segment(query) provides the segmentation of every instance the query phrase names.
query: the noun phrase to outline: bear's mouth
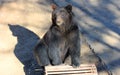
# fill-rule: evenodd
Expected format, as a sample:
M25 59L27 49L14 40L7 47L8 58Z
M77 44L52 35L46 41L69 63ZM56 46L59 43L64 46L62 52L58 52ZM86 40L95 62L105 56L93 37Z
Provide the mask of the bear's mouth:
M64 22L58 21L57 20L57 25L62 25L63 23Z
M58 20L56 21L57 25L62 25L63 23L63 21L62 20Z
M60 23L60 21L57 21L57 23Z

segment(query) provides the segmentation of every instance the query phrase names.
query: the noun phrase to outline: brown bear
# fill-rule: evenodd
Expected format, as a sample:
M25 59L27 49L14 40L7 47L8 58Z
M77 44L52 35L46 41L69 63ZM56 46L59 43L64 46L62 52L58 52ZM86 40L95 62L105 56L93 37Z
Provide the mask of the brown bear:
M52 5L52 10L53 8L52 15L52 24L48 31L46 33L40 41L36 47L34 51L34 53L40 66L54 65L58 65L63 64L66 59L67 56L70 56L71 58L71 65L74 66L78 67L80 64L80 41L79 30L78 26L75 22L73 18L72 7L71 5L68 5L64 7L57 7L56 5Z

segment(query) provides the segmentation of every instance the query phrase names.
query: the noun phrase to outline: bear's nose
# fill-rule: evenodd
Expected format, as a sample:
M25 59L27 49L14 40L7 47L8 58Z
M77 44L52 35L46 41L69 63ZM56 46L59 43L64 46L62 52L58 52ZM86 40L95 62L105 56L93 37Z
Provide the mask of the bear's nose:
M59 23L61 22L61 17L57 17L56 22Z
M60 23L59 19L58 21L57 19L57 23Z

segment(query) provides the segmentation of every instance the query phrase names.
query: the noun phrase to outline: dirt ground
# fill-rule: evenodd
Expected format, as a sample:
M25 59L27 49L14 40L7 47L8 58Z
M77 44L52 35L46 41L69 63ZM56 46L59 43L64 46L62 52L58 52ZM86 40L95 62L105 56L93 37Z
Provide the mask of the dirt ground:
M31 50L33 49L28 47L31 45L26 46L28 45L25 43L30 43L34 44L34 41L34 40L31 39L34 38L34 34L32 37L31 33L33 32L38 35L37 38L40 37L42 37L45 32L46 32L47 28L49 28L50 24L50 19L51 13L50 15L51 9L51 8L48 1L47 3L45 0L41 1L35 0L0 0L0 71L1 75L25 75L23 69L23 63L20 62L19 57L19 55L17 59L15 52L15 48L16 50L25 50L27 48ZM12 27L14 30L13 30L15 33L16 34L20 35L18 36L25 35L21 37L20 41L22 41L22 43L18 41L19 37L15 36L14 37L14 33L13 33L8 25L8 24L19 25L18 27ZM32 40L32 41L26 39L28 38ZM17 48L19 47L21 48L17 49L16 49ZM24 53L26 56L27 52L26 51L26 54ZM34 45L31 47L36 46ZM28 33L29 31L30 33L30 34ZM22 40L25 39L27 40ZM28 52L29 53L32 51ZM18 54L20 53L19 51ZM26 37L27 36L29 37ZM24 47L25 46L27 47Z
M32 51L38 41L44 34L50 26L51 24L51 6L52 0L0 0L0 74L3 75L25 75L23 68L25 64L28 64L30 59L33 59ZM55 3L62 6L63 3L57 2L60 1L66 1L66 3L69 3L73 5L73 10L80 25L80 30L84 36L85 40L82 41L88 43L83 43L82 48L82 56L87 56L85 57L81 57L81 58L83 62L81 63L89 62L87 63L98 62L99 60L96 56L91 57L94 53L90 51L88 44L89 43L94 50L97 55L101 58L103 62L107 65L108 69L112 71L113 75L119 75L120 73L120 46L120 11L120 7L119 5L120 1L114 0L107 0L109 1L101 0L102 1L94 0L53 0ZM96 60L91 60L90 58L94 58ZM28 61L27 63L23 61ZM106 74L102 74L100 75L104 75ZM12 25L7 25L10 24Z

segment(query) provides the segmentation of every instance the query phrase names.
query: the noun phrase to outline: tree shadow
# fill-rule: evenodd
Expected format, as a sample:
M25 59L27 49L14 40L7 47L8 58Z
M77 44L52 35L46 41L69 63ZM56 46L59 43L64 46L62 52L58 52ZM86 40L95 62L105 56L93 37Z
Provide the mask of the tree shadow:
M106 69L108 71L108 75L119 75L119 71L116 71L116 69L119 70L120 68L120 58L118 58L107 63L106 63L102 60L101 59L97 54L96 56L100 59L100 63L103 63L101 64L98 63L97 68L98 72L104 72ZM109 53L109 51L103 53L100 53L100 55L101 55L108 59L109 59L113 56L111 55L106 55L107 52ZM111 52L110 51L110 53L111 53ZM101 74L100 73L100 75L101 75Z
M15 55L24 66L24 71L26 75L43 75L43 67L40 67L37 63L37 62L34 58L33 52L34 48L36 45L39 39L40 41L40 38L33 32L19 25L9 25L11 24L8 25L10 29L12 32L13 36L17 37L17 40L18 42L15 47L14 52Z
M78 18L80 22L79 21L81 32L84 33L86 36L88 41L89 40L93 42L90 42L90 44L95 43L97 40L97 43L101 43L100 44L105 46L105 47L110 50L106 50L108 51L112 51L116 53L116 54L120 53L120 48L119 46L115 44L116 45L112 45L109 43L105 41L113 41L108 39L104 40L105 35L109 37L112 37L112 39L116 39L118 41L117 43L119 44L120 39L119 35L120 37L120 25L114 21L119 18L120 18L120 16L119 16L115 14L117 13L113 12L113 9L117 10L116 11L116 12L120 10L120 7L116 4L115 4L114 0L106 0L108 1L102 0L98 1L98 5L96 6L92 5L90 2L90 0L80 0L84 2L82 3L86 3L84 4L79 4L81 3L73 0L65 0L69 3L70 3L75 7L84 13L85 15L86 16L93 20L97 22L98 26L97 25L93 25L89 24L88 20L86 19L81 19L85 17L84 16L83 14L82 16L78 14L77 16L79 16ZM102 58L104 59L108 59L105 61L109 61L106 65L109 66L113 66L108 69L112 70L116 69L114 68L120 67L119 65L120 61L118 54L116 57L117 57L116 59L118 60L112 60L112 58L110 62L110 60L111 56L110 58L106 56L108 55L107 54L111 55L112 57L114 56L116 56L111 53L105 52L103 53L99 53L99 56L103 56L107 58ZM112 32L115 33L118 37L115 36L108 32ZM111 5L112 7L108 7ZM112 8L113 6L115 8ZM84 23L84 25L81 24Z
M4 4L8 3L15 2L18 0L0 0L0 9Z
M108 63L108 65L112 65L110 67L110 70L118 68L120 68L120 58L117 59L113 61Z
M77 8L81 10L83 13L87 14L87 16L88 16L92 19L102 24L99 24L102 26L100 27L102 28L98 27L88 24L87 21L80 19L83 17L79 16L80 17L79 20L81 20L84 24L85 22L85 26L81 25L80 26L81 32L85 33L89 40L96 40L100 43L108 47L117 51L118 52L120 52L120 49L116 47L110 45L104 41L102 36L101 35L105 34L109 36L117 38L118 41L120 41L120 38L115 37L108 33L108 29L109 30L115 33L119 36L120 34L120 28L118 24L112 21L116 19L115 14L114 14L105 7L108 3L109 4L110 3L114 5L115 5L114 3L109 0L107 2L107 4L104 4L105 6L102 6L104 5L102 3L104 3L103 0L101 0L101 3L99 3L99 8L95 7L94 7L91 5L90 4L89 0L85 0L86 2L86 4L84 8L83 5L81 5L78 3L72 0L65 0L67 1ZM102 27L106 27L106 29L103 29ZM100 34L96 33L96 32L100 32L98 33ZM94 30L96 31L95 33ZM87 25L87 29L86 27ZM89 31L90 30L92 31Z
M85 13L93 19L97 20L98 22L102 23L102 25L106 26L108 28L112 31L119 35L120 35L120 28L119 28L117 24L116 26L116 23L109 21L107 21L110 19L108 18L107 17L108 20L107 20L103 18L106 16L106 13L112 14L111 20L113 20L115 18L114 14L111 13L113 12L108 11L108 10L103 12L103 9L101 9L97 10L95 7L91 7L89 4L89 1L87 0L86 4L87 2L87 6L89 6L90 10L91 8L93 12L91 12L87 9L82 6L76 2L72 0L67 0L67 1L77 8L79 9ZM108 3L110 2L108 1L107 1ZM102 3L101 1L100 5ZM104 7L104 9L105 9L105 8ZM101 14L101 12L102 12L102 13Z

